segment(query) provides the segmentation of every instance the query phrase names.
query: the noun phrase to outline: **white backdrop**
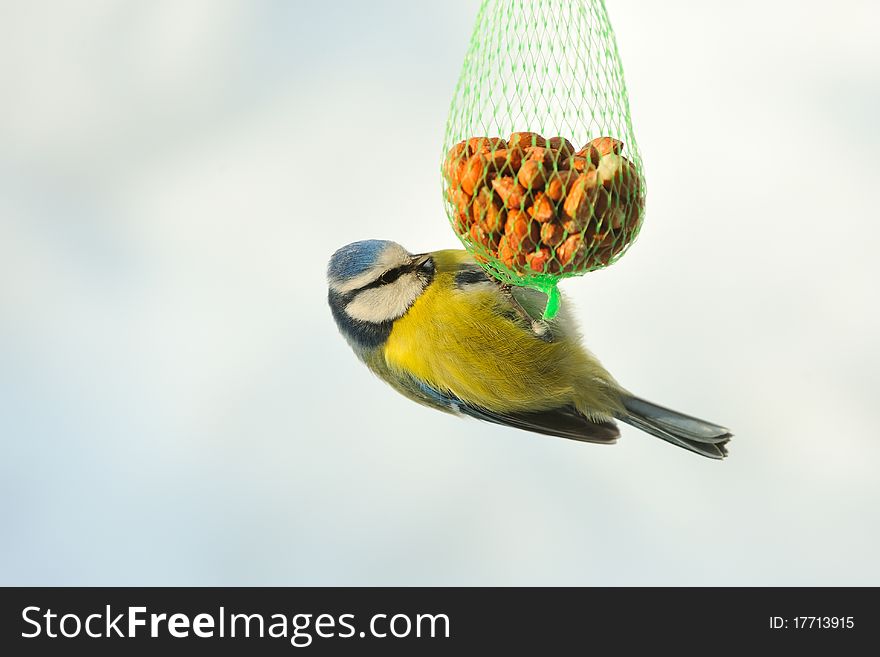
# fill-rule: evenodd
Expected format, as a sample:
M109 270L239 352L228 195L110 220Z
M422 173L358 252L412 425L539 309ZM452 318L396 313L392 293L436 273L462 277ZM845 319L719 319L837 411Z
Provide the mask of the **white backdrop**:
M880 389L876 190L880 77L876 2L607 2L618 38L649 189L646 224L636 244L616 266L564 284L584 325L588 345L624 385L651 400L730 426L736 434L727 462L709 462L628 428L615 448L584 445L450 417L413 405L370 376L339 338L325 304L324 267L333 249L356 238L391 238L417 251L456 246L440 204L439 159L444 122L477 5L475 0L427 3L154 1L0 2L0 527L0 584L880 584L877 399ZM388 175L396 180L393 202L375 192Z

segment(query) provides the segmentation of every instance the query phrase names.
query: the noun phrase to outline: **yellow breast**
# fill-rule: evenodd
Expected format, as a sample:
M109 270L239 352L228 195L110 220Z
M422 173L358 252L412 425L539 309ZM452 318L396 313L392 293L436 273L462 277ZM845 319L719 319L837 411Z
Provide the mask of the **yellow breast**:
M385 358L390 368L410 373L437 390L451 394L468 403L501 412L544 410L570 404L589 411L607 412L611 403L604 392L590 392L597 387L589 380L597 376L610 378L596 361L578 344L570 340L544 342L511 315L512 307L496 286L460 289L455 284L455 271L468 258L463 251L442 251L434 254L437 272L433 282L404 316L396 321L385 347Z

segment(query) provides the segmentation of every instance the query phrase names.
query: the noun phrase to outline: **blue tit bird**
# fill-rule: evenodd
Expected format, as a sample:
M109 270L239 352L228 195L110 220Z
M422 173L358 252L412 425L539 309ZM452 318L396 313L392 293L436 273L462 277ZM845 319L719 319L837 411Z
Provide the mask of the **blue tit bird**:
M546 296L533 289L504 285L489 275L464 250L445 250L413 255L395 242L371 239L346 245L333 253L328 267L329 305L338 328L358 357L378 376L408 398L432 408L529 431L581 441L607 444L616 442L619 432L615 418L675 445L712 459L723 459L731 433L726 428L658 406L632 395L619 385L594 356L581 345L579 332L564 300L556 318L546 321L540 319Z

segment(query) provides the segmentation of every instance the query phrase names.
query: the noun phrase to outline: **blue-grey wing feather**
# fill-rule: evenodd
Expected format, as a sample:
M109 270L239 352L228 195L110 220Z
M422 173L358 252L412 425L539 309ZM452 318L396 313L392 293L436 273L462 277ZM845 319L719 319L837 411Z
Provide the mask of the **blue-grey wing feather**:
M596 422L580 414L573 406L566 406L555 409L531 412L511 413L501 413L468 403L447 392L439 391L422 381L410 376L415 388L423 395L431 400L432 406L481 420L537 433L581 441L607 444L614 443L619 436L619 430L613 421Z

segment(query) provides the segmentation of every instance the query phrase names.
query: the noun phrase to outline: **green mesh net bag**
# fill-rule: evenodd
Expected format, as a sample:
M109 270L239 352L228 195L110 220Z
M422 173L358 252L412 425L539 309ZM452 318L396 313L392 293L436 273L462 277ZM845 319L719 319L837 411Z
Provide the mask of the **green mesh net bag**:
M627 95L614 35L602 0L483 0L452 102L445 135L442 166L444 194L449 220L467 250L494 276L507 283L537 288L549 295L544 317L556 315L559 298L556 286L561 279L607 266L619 259L638 234L643 219L645 192L642 164L631 125Z

